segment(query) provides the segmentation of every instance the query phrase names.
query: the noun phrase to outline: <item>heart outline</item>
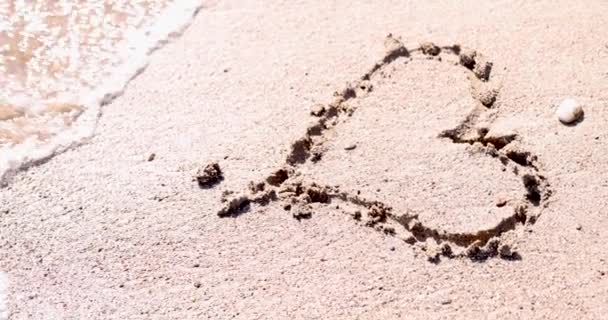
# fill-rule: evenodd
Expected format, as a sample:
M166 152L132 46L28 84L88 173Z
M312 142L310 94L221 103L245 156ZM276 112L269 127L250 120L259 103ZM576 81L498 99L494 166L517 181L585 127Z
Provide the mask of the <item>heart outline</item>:
M258 182L251 182L248 190L235 196L228 192L221 198L224 205L218 212L219 217L236 217L249 209L251 202L263 206L276 201L284 201L286 210L292 211L296 219L311 218L312 212L311 203L329 203L334 199L367 209L365 225L392 236L398 236L411 245L418 245L431 262L438 263L442 257L453 258L466 257L478 262L493 257L500 257L507 260L520 259L520 255L509 244L503 243L503 236L511 231L534 224L548 203L552 190L540 167L537 156L517 146L517 136L513 134L498 136L489 135L487 129L479 130L475 125L481 114L492 107L496 100L497 92L483 87L490 78L492 63L483 55L472 50L463 51L460 45L438 46L430 42L423 43L409 51L400 40L389 34L385 40L386 51L384 56L360 78L334 94L334 99L324 108L318 108L312 113L318 119L307 128L305 135L292 143L284 165ZM527 192L521 201L513 210L513 214L502 220L493 227L475 232L455 233L423 225L416 214L396 214L388 204L343 191L331 186L323 186L313 182L304 182L297 169L305 163L318 161L323 155L324 134L336 128L341 116L350 116L357 110L346 103L351 100L365 96L372 89L371 78L399 58L412 59L412 55L421 55L428 59L437 59L440 52L457 55L461 64L470 74L472 96L478 103L468 116L455 128L442 131L437 137L449 139L452 143L477 145L480 152L486 153L504 164L508 163L523 171L522 181ZM364 221L363 215L354 213L353 218ZM425 245L431 238L436 245L430 247ZM460 252L454 252L453 246L460 248Z

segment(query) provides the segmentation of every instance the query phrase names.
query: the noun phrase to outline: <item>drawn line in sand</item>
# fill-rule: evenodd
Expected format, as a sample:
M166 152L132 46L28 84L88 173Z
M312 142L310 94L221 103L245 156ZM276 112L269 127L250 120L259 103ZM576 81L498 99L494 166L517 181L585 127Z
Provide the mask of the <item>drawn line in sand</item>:
M225 191L222 197L223 206L218 212L219 217L235 217L249 210L251 204L264 205L278 201L298 220L312 218L313 204L329 205L334 202L348 204L359 209L347 213L362 224L385 234L397 237L425 253L430 262L438 263L442 257L451 258L465 257L479 262L495 256L505 259L520 259L514 248L516 231L534 224L547 204L552 192L536 156L524 148L518 134L498 134L489 129L496 116L496 100L499 90L491 81L492 62L479 52L462 48L458 45L440 47L430 42L422 43L419 47L408 50L399 39L390 35L385 40L386 54L371 69L354 82L334 94L333 100L325 106L317 104L311 108L311 116L316 119L304 136L292 143L284 165L260 181L250 183L249 190L239 193ZM335 186L324 185L308 180L299 170L303 164L315 165L325 154L324 145L328 140L330 133L346 122L359 109L346 102L364 97L373 91L372 76L380 75L396 60L402 58L408 61L420 58L450 63L441 56L458 58L455 64L465 68L471 82L471 95L476 102L475 107L458 126L438 133L437 138L457 144L469 144L474 152L491 158L510 168L513 174L521 178L525 193L513 206L512 213L491 227L471 232L451 232L424 224L418 214L407 212L396 212L390 204L367 198L356 192L346 192ZM502 207L507 202L500 199L495 206Z

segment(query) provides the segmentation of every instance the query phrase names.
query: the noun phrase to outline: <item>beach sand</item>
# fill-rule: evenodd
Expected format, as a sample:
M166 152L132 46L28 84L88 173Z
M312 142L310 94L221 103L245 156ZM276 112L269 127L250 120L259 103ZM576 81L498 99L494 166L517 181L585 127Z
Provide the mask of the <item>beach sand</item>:
M341 319L602 318L608 311L608 216L605 211L608 204L608 90L608 51L607 4L602 1L570 1L418 2L384 1L373 4L339 0L326 3L307 1L222 1L203 9L182 36L153 54L148 68L128 85L123 95L104 107L95 135L89 142L16 175L0 193L0 269L8 278L7 303L12 319ZM493 64L488 81L481 81L449 48L456 44L473 49ZM584 104L585 118L573 125L562 125L554 114L557 104L571 96ZM198 170L211 162L219 162L224 180L201 189L194 178ZM264 184L264 191L251 192L250 183L263 182L284 167L288 180ZM476 86L496 89L498 96L489 108L481 104ZM242 193L249 203L218 217L229 198ZM426 40L445 47L438 58L415 49ZM311 107L320 103L328 111L319 117L310 114Z

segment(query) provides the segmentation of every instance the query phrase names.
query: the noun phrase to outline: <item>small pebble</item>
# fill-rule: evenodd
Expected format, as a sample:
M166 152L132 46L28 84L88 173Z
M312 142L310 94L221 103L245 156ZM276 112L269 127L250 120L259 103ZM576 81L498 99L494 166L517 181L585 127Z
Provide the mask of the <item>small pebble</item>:
M200 288L202 285L200 281L195 281L193 285L194 285L195 288Z
M151 153L148 158L147 161L150 162L154 160L156 156L156 155L155 153Z
M344 147L345 150L352 150L356 148L356 144L352 143L354 144L350 144Z
M204 188L208 188L213 186L223 180L223 175L219 165L217 162L213 162L201 168L197 171L196 178L200 187Z
M504 196L499 196L498 198L497 196L496 203L495 201L497 207L502 207L506 205L508 201L508 199Z
M561 102L557 109L556 114L558 118L561 122L565 124L569 124L574 122L580 119L583 114L583 109L581 105L578 101L569 98Z

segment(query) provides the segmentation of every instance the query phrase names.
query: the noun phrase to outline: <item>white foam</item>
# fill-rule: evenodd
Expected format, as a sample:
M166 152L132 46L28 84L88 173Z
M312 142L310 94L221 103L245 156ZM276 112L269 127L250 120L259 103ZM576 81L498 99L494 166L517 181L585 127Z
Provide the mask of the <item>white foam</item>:
M58 129L58 133L43 141L35 137L31 137L17 144L0 146L0 184L6 184L9 178L17 171L39 163L57 154L86 142L94 133L97 121L101 113L101 106L122 94L127 83L147 66L150 53L164 44L171 38L180 35L191 22L195 14L203 5L201 0L181 0L169 5L151 27L129 34L124 47L119 53L123 64L115 67L102 84L87 92L82 92L71 101L61 101L67 103L72 103L83 107L83 111L73 111L73 117L77 118L75 122L68 126Z

